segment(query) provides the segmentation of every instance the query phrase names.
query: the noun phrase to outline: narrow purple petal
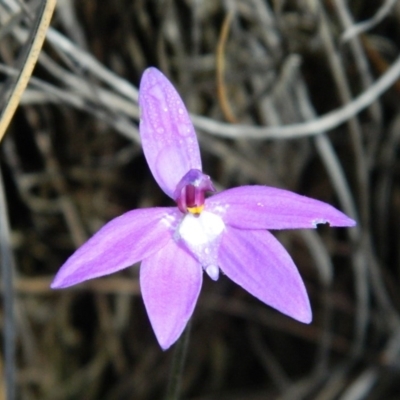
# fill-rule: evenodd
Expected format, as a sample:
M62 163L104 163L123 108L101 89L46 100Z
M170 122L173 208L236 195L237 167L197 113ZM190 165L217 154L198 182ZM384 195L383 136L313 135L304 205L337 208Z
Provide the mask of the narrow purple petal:
M172 237L174 226L179 218L177 208L150 208L130 211L112 220L103 227L71 256L59 270L51 285L52 288L63 288L94 278L110 274L130 266L162 249Z
M266 304L291 317L301 322L307 323L311 322L312 316L308 296L302 280L296 267L288 253L272 234L267 231L247 231L228 227L220 246L219 256L220 268L229 278Z
M142 261L140 272L140 284L143 298L148 315L159 344L164 350L168 348L179 338L192 314L202 285L202 268L198 262L175 242L171 240L166 247L150 257Z
M144 73L141 80L139 92L139 103L141 111L140 132L144 153L153 176L161 188L168 196L173 197L174 190L181 179L190 169L202 169L200 153L196 135L194 128L184 104L176 90L164 75L155 68L148 68Z
M355 221L333 207L326 203L282 189L262 186L243 186L226 190L211 197L206 200L206 209L220 215L226 224L243 229L291 229L314 228L319 224L329 223L333 227L350 227L356 225Z

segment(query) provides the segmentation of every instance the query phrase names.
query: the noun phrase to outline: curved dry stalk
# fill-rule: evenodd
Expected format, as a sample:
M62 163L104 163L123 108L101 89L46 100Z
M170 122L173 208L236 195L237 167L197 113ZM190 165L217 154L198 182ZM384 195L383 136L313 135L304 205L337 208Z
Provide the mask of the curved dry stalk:
M314 120L308 122L281 126L263 127L259 127L244 125L231 125L195 115L190 115L193 121L195 126L205 132L218 136L235 139L239 138L256 139L280 139L284 140L312 136L316 135L323 131L329 131L339 126L369 106L374 102L400 78L400 58L399 56L385 74L380 77L377 81L361 94L345 105L333 111L329 112Z
M231 123L237 123L237 120L235 116L229 103L228 98L226 87L224 79L225 65L225 55L224 53L229 32L230 25L232 21L233 15L232 9L226 16L223 22L219 38L217 48L216 61L217 91L218 97L221 108L226 120Z
M12 90L6 106L0 113L0 143L17 108L23 93L27 86L38 58L45 39L47 30L49 26L54 9L56 4L56 0L45 0L41 6L33 29L31 33L30 43L26 51L23 66L16 81Z

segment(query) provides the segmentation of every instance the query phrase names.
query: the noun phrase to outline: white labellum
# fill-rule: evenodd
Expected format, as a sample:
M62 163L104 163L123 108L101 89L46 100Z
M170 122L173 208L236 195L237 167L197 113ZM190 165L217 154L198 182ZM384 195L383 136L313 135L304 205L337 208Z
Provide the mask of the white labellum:
M217 280L219 276L218 259L218 251L221 235L225 228L225 225L221 217L212 213L203 210L200 215L196 216L192 214L186 214L178 228L178 233L181 239L185 242L187 246L193 254L199 261L206 272L212 280Z
M204 211L198 216L188 213L183 219L178 229L180 237L190 246L197 247L212 242L223 232L225 225L221 217L212 213Z

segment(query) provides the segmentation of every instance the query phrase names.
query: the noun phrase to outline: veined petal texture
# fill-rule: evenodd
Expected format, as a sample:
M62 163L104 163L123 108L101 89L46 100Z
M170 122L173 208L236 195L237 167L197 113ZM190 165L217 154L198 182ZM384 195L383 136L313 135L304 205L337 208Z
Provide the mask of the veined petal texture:
M355 226L355 221L327 203L281 189L263 186L242 186L226 190L211 197L206 200L206 209L220 215L226 224L237 228L248 229L293 229L316 228L317 224L329 223L333 227Z
M172 239L173 230L179 214L176 208L149 208L130 211L112 220L103 227L71 256L60 269L52 283L51 288L63 288L94 278L110 274L130 266L160 250Z
M194 128L184 104L176 90L164 75L155 68L148 68L144 73L141 80L139 91L139 103L141 111L140 124L140 134L144 153L153 176L163 191L172 198L175 188L183 176L191 169L201 170L202 166L198 142Z
M199 263L188 253L175 242L171 241L167 246L148 258L143 260L140 269L140 285L145 306L153 329L160 345L164 350L168 348L179 338L192 314L201 289L203 272Z
M306 323L311 322L312 316L308 296L302 280L292 259L284 248L270 232L259 230L255 231L236 229L228 226L220 246L219 261L221 270L232 280L261 301L283 313L299 321Z

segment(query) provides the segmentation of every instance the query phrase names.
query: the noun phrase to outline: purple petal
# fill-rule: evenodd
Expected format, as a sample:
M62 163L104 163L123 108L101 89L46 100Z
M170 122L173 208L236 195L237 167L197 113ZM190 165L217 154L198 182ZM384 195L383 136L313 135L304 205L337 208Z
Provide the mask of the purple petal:
M63 288L94 278L113 273L129 266L155 253L164 247L171 239L175 221L179 218L177 208L149 208L130 211L110 221L83 245L66 261L57 274L51 285L52 288Z
M228 227L220 246L219 256L220 268L229 278L263 302L283 313L299 321L306 323L311 322L312 316L309 301L305 287L296 267L288 253L272 234L267 231L247 231Z
M356 222L329 204L288 191L272 187L258 186L242 186L224 191L211 197L206 200L206 209L220 215L226 224L243 229L290 229L315 228L319 224L329 223L333 227L355 226Z
M170 347L180 336L193 312L202 285L202 268L198 262L175 242L171 241L166 247L142 262L140 270L140 284L143 298L148 315L159 344L164 350Z
M139 103L141 111L140 132L144 153L153 176L161 188L168 196L173 197L173 193L181 178L191 169L202 169L200 153L196 135L194 128L184 104L176 90L164 75L155 68L148 68L144 73L141 80L139 92Z

